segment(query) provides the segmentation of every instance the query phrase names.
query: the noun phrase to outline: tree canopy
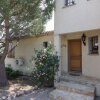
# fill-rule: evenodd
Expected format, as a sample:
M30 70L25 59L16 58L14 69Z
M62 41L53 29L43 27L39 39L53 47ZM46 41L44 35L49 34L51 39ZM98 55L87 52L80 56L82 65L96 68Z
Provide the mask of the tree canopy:
M19 34L24 34L37 33L37 31L39 31L43 30L43 26L42 25L48 20L46 19L50 19L52 10L53 10L54 3L53 0L0 0L0 24L2 25L1 28L1 32L2 32L4 20L7 19L9 20L9 29L11 30L9 30L11 37L14 34L18 35ZM40 28L37 28L38 27Z

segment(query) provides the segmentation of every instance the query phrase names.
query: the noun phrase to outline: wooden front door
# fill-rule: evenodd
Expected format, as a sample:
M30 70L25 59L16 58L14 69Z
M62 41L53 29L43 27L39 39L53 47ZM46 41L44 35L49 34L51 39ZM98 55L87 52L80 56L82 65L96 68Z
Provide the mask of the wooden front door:
M77 39L79 40L70 40L69 43L69 48L68 52L69 56L69 71L80 71L78 72L82 71L82 56L81 52L82 54L81 49L81 40Z

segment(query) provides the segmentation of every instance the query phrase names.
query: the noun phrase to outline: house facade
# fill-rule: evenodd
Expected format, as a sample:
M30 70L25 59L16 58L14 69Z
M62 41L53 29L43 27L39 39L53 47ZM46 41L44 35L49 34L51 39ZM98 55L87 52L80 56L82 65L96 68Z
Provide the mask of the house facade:
M65 75L68 73L72 72L76 73L80 73L85 76L88 76L100 79L100 39L100 15L99 11L100 7L100 0L56 0L55 6L55 25L54 36L54 40L55 48L58 53L60 57L60 68L59 75Z
M7 67L11 67L15 70L19 70L23 72L23 74L27 74L26 75L31 73L32 72L35 65L34 61L32 61L32 56L34 56L35 52L35 50L37 50L47 47L49 42L52 44L54 43L54 32L52 31L49 31L45 32L39 35L35 36L29 36L21 37L20 41L19 41L18 45L15 49L14 51L10 52L10 55L9 53L5 60L5 66ZM13 45L16 44L16 39L14 39L14 40L10 46L11 47L13 48Z

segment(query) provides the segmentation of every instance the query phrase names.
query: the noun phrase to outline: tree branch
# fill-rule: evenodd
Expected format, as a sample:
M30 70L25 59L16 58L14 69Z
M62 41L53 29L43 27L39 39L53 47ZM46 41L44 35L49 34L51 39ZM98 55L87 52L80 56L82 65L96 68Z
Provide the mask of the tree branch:
M10 49L7 54L9 54L11 52L18 46L19 42L18 40L16 44L12 49L11 47L11 51Z

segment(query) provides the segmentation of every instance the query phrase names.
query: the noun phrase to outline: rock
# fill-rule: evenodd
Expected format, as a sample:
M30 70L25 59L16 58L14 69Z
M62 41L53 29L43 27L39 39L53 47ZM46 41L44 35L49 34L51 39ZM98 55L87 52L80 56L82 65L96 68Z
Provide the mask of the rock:
M12 96L8 96L7 100L8 98L8 100L12 100L11 97Z
M3 96L2 99L5 100L6 98L6 96Z
M24 94L24 91L19 91L16 93L16 97L18 97Z

